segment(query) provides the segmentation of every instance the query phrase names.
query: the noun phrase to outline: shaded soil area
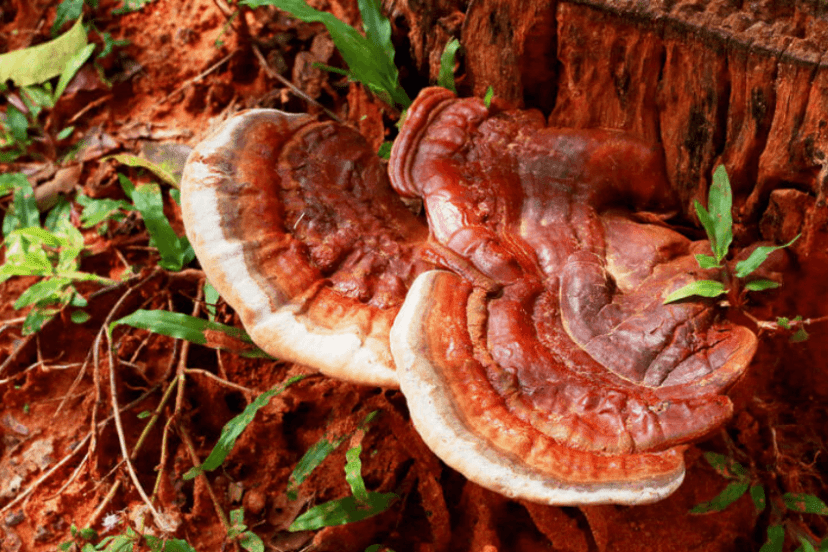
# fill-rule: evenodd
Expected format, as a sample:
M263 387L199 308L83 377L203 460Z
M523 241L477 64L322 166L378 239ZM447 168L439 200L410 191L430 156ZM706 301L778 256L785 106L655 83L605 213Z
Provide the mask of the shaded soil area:
M83 229L87 251L80 269L116 279L130 269L136 276L108 288L80 283L91 319L76 325L65 311L34 335L24 336L15 301L37 279L23 276L0 283L0 550L49 552L71 539L71 527L93 527L102 537L140 527L186 540L198 551L234 549L227 539L226 512L243 506L246 522L270 550L362 551L374 543L396 551L493 551L759 550L772 524L785 527L785 550L794 550L802 537L818 543L828 532L825 517L785 509L782 493L808 493L826 499L828 394L826 323L811 324L809 341L793 343L788 333L759 330L760 347L749 374L732 393L738 411L729 425L712 439L687 448L687 478L677 493L650 506L549 507L508 500L465 480L430 453L411 425L403 396L398 391L356 386L323 377L302 366L243 357L135 329L117 328L109 342L107 324L138 309L159 309L204 316L203 275L196 262L181 272L164 271L140 218L131 215L104 228ZM617 128L675 140L673 184L688 207L707 187L701 185L717 159L735 164L736 241L741 248L760 238L783 242L802 232L784 271L784 287L745 302L745 310L758 321L798 315L814 320L826 315L825 168L819 164L827 116L820 58L811 66L792 55L825 42L826 17L808 3L779 15L764 1L756 21L779 16L778 35L792 37L764 64L752 65L714 43L726 31L749 37L760 54L770 47L729 2L697 2L699 9L670 12L686 26L670 26L646 11L630 15L611 2L510 2L511 22L486 2L386 2L403 83L411 96L435 79L443 44L456 35L467 49L456 69L460 93L481 95L490 84L504 102L541 109L561 126ZM114 15L118 3L103 0L84 16L100 31L130 42L82 69L44 122L44 132L54 134L71 123L76 129L64 141L34 143L31 155L0 170L25 172L44 198L81 191L92 198L123 199L118 172L138 183L153 181L152 174L104 158L125 151L180 167L191 147L234 112L257 106L336 117L358 129L375 148L394 137L397 115L359 86L314 64L344 65L322 25L300 23L271 8L239 11L222 0L156 1L133 13ZM391 509L366 521L311 532L286 530L296 517L312 505L351 494L343 469L347 448L362 444L363 473L368 490L399 494ZM58 2L14 0L0 7L0 50L7 51L46 41ZM186 481L182 475L208 455L225 424L259 394L299 374L307 375L261 409L220 470ZM730 483L703 459L704 450L725 454L747 468L751 482L764 487L768 505L759 512L747 493L721 512L691 516L690 508L717 495ZM288 499L289 477L304 453L322 438L343 442ZM360 21L355 0L311 1L353 25ZM694 63L710 69L703 100L677 76L694 70ZM731 12L730 27L711 25L714 40L691 30L710 21L717 9ZM58 158L75 148L69 182L55 185ZM180 236L183 229L177 204L168 197L164 210ZM753 134L740 133L738 104L753 114ZM216 320L239 326L235 313L219 300ZM133 480L139 481L163 516L154 520ZM605 67L582 52L612 52L616 65ZM586 32L595 13L606 19L605 31ZM364 432L358 429L367 414L379 412ZM732 99L740 85L747 94L742 105ZM656 115L672 107L683 119ZM113 416L117 410L122 423L121 438ZM596 90L595 100L585 99L583 90ZM687 217L680 228L696 233ZM122 458L131 456L134 478Z

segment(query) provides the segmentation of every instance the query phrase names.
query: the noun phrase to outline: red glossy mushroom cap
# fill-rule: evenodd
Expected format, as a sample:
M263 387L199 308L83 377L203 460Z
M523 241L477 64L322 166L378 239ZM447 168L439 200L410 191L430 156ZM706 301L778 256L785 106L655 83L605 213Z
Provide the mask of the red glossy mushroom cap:
M511 111L492 113L477 99L459 100L443 89L428 89L415 102L392 152L389 169L394 188L404 195L422 197L433 236L445 248L445 266L464 277L440 271L421 275L411 289L391 332L392 350L415 426L438 456L476 482L505 494L553 504L615 503L634 504L659 500L676 489L683 476L682 444L705 437L729 419L733 405L724 393L745 371L757 347L755 334L722 318L710 301L663 305L664 296L691 280L713 276L698 270L693 255L709 247L636 215L637 209L670 209L671 196L658 148L616 131L549 129L538 113ZM489 282L475 288L469 282Z
M427 235L427 228L410 213L389 186L384 167L357 132L343 125L316 122L312 117L259 109L247 111L228 120L219 130L196 148L188 161L182 181L182 208L187 234L210 282L238 313L245 328L260 348L277 358L306 364L334 377L362 383L396 387L397 381L387 335L410 282L416 275L417 248Z

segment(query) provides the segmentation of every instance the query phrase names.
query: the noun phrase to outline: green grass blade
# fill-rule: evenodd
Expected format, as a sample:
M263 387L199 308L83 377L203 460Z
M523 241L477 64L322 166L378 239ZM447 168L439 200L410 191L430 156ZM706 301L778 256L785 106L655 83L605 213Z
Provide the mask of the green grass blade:
M382 15L381 8L381 4L379 0L358 0L358 5L362 21L366 36L375 46L380 51L384 53L384 59L390 60L392 64L395 57L395 50L391 40L391 26L389 20Z
M236 441L241 434L253 420L258 410L265 406L273 396L277 395L294 383L301 380L305 376L294 376L282 385L260 395L245 408L243 412L228 422L223 428L218 442L206 460L199 466L193 468L183 475L184 480L192 479L206 471L212 471L221 465L232 450Z
M182 242L172 228L163 211L163 201L160 188L157 184L146 184L137 187L133 193L133 202L141 214L149 233L158 249L161 259L159 265L168 270L177 271L183 267L185 259L185 250L182 246Z
M340 499L331 501L315 506L296 518L287 530L294 532L319 529L324 527L340 525L360 521L378 514L388 509L397 496L393 493L380 493L370 492L365 502L358 502L355 496L350 496Z
M735 273L738 278L744 278L753 272L766 261L770 254L777 250L786 248L793 244L802 234L799 234L787 243L779 246L761 246L756 248L746 260L740 261L736 264L736 269Z
M460 43L456 38L452 38L447 43L441 56L440 64L440 68L438 80L438 85L443 87L455 93L457 92L455 85L454 74L454 70L456 53L460 47Z
M721 511L737 500L748 491L749 483L736 481L728 484L726 488L718 495L710 501L703 502L693 507L690 511L691 514L702 514L712 512Z
M332 442L324 437L312 446L303 456L297 464L290 476L287 487L287 495L290 500L296 500L297 496L296 490L307 478L341 443L342 439Z
M136 328L148 330L169 337L186 340L197 344L219 349L230 351L249 358L271 358L267 354L256 347L248 335L241 329L216 322L194 317L186 314L159 310L137 310L131 314L113 322L109 328L110 334L117 325L128 325Z
M664 299L663 304L667 304L694 296L708 297L712 299L727 292L722 282L711 280L698 280L687 285L671 293Z

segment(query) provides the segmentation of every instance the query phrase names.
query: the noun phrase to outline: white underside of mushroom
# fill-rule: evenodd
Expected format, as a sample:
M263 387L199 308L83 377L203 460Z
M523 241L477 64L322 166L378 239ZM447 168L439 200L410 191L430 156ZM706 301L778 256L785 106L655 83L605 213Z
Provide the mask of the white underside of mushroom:
M501 451L475 432L457 413L457 409L438 372L438 367L433 364L426 353L428 346L423 326L424 312L433 301L432 286L441 271L430 271L420 275L413 284L391 330L391 349L396 361L400 387L406 398L414 426L429 448L447 464L481 486L509 497L553 505L618 504L632 505L656 502L673 493L682 483L685 471L681 469L667 478L663 476L633 481L604 481L592 483L575 483L558 479L546 472L524 463L512 453Z
M263 116L260 111L273 113L273 110L252 110L229 121L215 134L198 146L189 159L182 180L182 212L186 222L186 232L208 279L226 301L238 312L244 326L255 343L266 352L280 360L296 362L317 368L324 374L344 380L387 387L398 387L397 379L387 341L364 335L357 328L341 327L335 330L317 329L301 311L301 306L284 299L284 295L277 287L266 288L269 278L260 274L246 262L243 244L226 234L219 206L226 198L219 196L220 182L233 177L221 171L221 162L205 163L199 159L222 159L224 150L233 144L235 134L248 116Z

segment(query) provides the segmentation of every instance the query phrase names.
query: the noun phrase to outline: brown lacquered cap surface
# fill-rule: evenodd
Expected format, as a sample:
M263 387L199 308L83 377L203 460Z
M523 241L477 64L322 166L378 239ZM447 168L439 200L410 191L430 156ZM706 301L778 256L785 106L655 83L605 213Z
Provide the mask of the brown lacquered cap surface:
M743 374L756 349L756 335L725 320L710 301L663 305L664 296L692 280L714 276L698 269L692 254L707 251L707 242L693 242L638 212L645 209L662 212L674 207L659 148L614 131L550 129L537 111L490 112L479 99L459 99L443 89L426 89L414 103L392 153L389 170L395 190L424 201L432 236L446 250L444 265L464 277L440 271L418 277L392 330L392 349L415 425L438 455L472 479L502 493L555 504L609 502L632 504L657 500L674 491L683 476L682 445L707 436L731 417L732 404L724 392ZM511 466L524 474L523 491L505 490L501 470ZM454 439L468 443L462 454L451 443ZM474 288L462 282L489 282Z
M254 341L275 358L304 363L332 376L356 382L396 387L395 371L388 344L388 331L416 272L417 249L427 236L426 226L413 216L389 187L384 165L355 130L333 123L319 123L309 116L288 114L273 110L250 110L231 118L212 136L199 145L188 160L182 183L182 207L188 236L210 282L237 312Z

